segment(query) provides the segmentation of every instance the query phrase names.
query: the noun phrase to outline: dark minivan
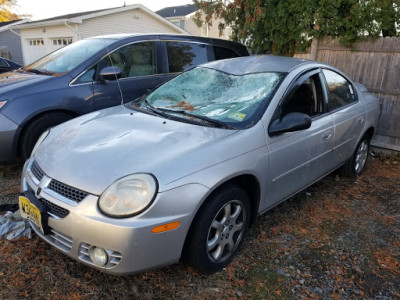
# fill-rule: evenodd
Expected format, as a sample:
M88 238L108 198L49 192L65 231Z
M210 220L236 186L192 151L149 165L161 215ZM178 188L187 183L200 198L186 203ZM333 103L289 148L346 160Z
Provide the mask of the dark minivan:
M245 46L235 42L203 37L161 34L123 34L96 37L81 40L56 51L25 67L12 72L0 74L0 162L13 161L20 157L28 158L40 134L49 128L82 114L134 100L143 94L180 73L200 64L215 60L249 55Z

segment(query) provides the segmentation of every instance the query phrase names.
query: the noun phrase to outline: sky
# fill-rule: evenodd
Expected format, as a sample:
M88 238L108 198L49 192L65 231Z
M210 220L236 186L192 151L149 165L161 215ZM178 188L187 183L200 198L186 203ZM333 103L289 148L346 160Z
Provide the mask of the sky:
M30 20L38 20L72 13L89 11L107 8L122 6L126 3L126 5L141 4L153 11L156 11L166 7L190 4L194 3L190 0L123 0L17 0L17 6L15 10L18 14L31 14Z

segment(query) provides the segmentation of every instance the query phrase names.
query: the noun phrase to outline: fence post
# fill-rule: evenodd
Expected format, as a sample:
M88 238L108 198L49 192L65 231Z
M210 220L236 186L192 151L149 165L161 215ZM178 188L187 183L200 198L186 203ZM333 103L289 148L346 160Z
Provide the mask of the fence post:
M313 60L317 60L318 56L319 39L314 37L312 41L311 46L310 59Z

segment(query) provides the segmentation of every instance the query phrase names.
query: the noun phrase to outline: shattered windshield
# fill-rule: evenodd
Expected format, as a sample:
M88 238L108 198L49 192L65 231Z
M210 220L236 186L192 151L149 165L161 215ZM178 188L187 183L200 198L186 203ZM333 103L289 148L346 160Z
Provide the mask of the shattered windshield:
M179 76L166 83L157 89L146 98L142 106L149 106L154 110L158 110L165 114L174 114L180 117L185 117L191 120L206 123L225 124L223 127L240 129L252 126L259 120L274 92L284 75L276 72L257 73L242 75L235 75L229 74L213 69L198 67Z
M72 44L53 52L28 66L24 67L24 70L40 74L51 75L55 75L62 74L71 70L102 49L116 41L113 39L101 38L103 39L90 39L78 41Z

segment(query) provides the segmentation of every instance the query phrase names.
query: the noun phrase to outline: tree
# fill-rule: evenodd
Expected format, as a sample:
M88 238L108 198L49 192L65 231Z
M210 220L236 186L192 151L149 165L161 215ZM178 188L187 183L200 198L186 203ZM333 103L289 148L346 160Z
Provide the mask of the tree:
M4 22L18 20L19 18L19 16L11 11L11 10L17 3L17 1L15 0L0 0L0 22Z
M386 36L395 36L400 34L400 0L277 0L193 0L199 9L196 14L198 25L205 23L210 26L215 19L220 18L225 20L218 25L221 32L227 25L232 28L232 39L246 44L256 52L261 53L269 52L280 55L293 55L296 50L305 50L310 44L312 39L327 36L338 37L341 42L347 45L351 45L355 42L366 37L376 37L382 34Z

